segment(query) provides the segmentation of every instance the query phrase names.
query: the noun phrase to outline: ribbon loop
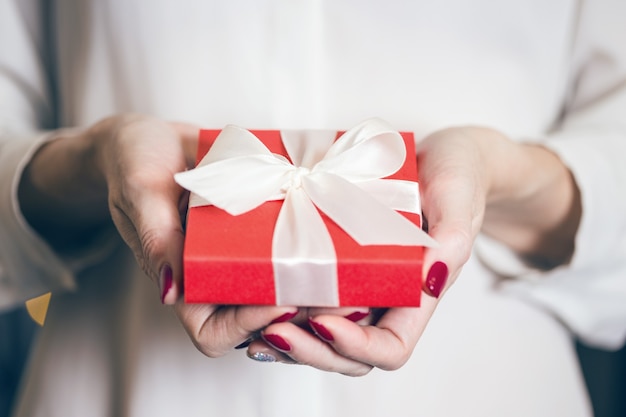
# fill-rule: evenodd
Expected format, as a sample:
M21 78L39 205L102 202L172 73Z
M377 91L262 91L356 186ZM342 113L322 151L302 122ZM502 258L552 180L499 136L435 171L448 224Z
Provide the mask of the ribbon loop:
M387 124L378 119L370 119L345 132L336 142L331 145L323 159L317 163L312 171L332 173L352 182L381 178L388 176L398 171L404 163L406 156L406 150L401 136L397 131L393 131Z

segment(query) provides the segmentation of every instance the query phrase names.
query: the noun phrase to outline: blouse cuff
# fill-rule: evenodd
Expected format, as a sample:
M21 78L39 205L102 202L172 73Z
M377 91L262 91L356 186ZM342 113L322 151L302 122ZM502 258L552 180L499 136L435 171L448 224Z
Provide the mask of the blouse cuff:
M81 249L80 253L65 254L61 255L55 252L32 228L24 217L19 207L18 192L19 183L24 169L40 147L48 141L54 139L55 135L49 132L44 132L27 139L0 139L0 228L3 232L3 237L0 241L0 311L14 307L31 298L50 292L62 292L76 290L76 275L80 270L102 258L111 251L118 241L113 237L114 233L108 232L94 239L93 243Z
M481 236L477 241L476 251L485 264L501 276L517 278L513 280L502 280L502 289L544 307L559 317L582 341L594 346L613 349L621 347L626 339L626 281L626 195L623 188L626 181L626 164L617 159L626 155L626 144L622 135L599 131L588 132L578 131L555 135L542 144L557 154L569 168L580 190L582 206L582 215L575 239L575 250L569 263L548 271L540 271L527 265L511 250L503 244Z

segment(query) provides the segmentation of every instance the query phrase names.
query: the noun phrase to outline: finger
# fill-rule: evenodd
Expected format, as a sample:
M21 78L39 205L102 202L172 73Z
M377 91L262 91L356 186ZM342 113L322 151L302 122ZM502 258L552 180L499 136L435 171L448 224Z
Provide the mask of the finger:
M400 308L387 310L382 316L376 326L359 326L344 317L336 315L323 315L310 317L309 324L318 340L311 339L311 334L300 329L284 326L270 326L262 332L265 343L257 341L248 347L248 356L255 360L305 364L322 370L357 376L366 374L373 367L389 370L397 369L406 363L434 310L438 300L430 298L425 300L421 308Z
M316 307L314 308L309 308L307 318L322 315L334 315L343 317L353 322L357 322L361 324L368 324L372 322L374 316L368 307L342 307L336 308Z
M171 122L170 124L177 133L180 138L184 153L187 167L192 167L195 165L198 143L198 135L200 130L199 126L188 123L180 122Z
M182 256L184 236L178 205L173 203L181 199L180 195L175 196L176 191L173 186L168 192L158 191L151 192L145 188L140 192L135 192L133 199L122 199L124 206L113 203L111 210L112 216L121 234L134 253L143 270L158 284L160 300L166 304L174 304L182 293Z
M272 322L279 322L296 315L298 311L296 307L252 306L217 306L205 304L186 304L181 300L174 305L176 313L192 341L201 352L210 357L220 357L255 334Z
M469 226L470 222L454 221L443 219L439 221L435 221L430 233L435 240L441 244L439 248L430 248L425 251L423 267L425 274L422 286L423 292L427 297L440 298L454 282L471 253L474 235Z
M278 362L286 364L299 364L297 362L286 354L274 348L263 340L262 338L258 338L251 341L247 347L246 355L250 358L258 362Z
M271 357L272 361L287 363L296 363L313 367L321 370L353 376L361 376L370 372L372 366L341 355L328 344L310 332L292 323L271 324L261 332L263 341L258 341L250 345L248 351L248 356L254 359ZM328 316L342 320L354 327L361 328L354 323L339 316Z
M113 219L122 237L131 248L145 273L158 283L161 301L172 305L181 293L183 233L179 205L184 196L183 191L174 181L173 174L185 168L185 160L179 136L172 127L156 119L134 115L126 117L105 119L93 129L98 146L99 164L105 175L109 192L109 208Z
M386 370L395 370L404 365L411 355L433 312L437 303L437 299L427 298L420 308L396 308L388 310L381 318L375 326L357 326L342 318L335 316L320 316L312 317L310 321L311 326L320 339L326 342L340 355L355 361Z
M420 187L423 213L428 224L429 233L440 245L436 248L428 248L425 252L423 268L426 272L423 287L425 293L429 296L437 298L451 285L460 270L470 257L474 240L481 226L485 207L485 182L478 157L473 155L477 153L465 139L447 141L442 145L437 144L445 138L428 138L419 148L418 156L421 178Z

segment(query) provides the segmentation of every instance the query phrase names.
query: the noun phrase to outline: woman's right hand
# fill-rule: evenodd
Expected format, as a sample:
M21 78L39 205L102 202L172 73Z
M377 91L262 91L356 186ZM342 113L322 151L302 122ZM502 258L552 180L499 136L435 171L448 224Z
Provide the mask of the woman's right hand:
M297 310L291 307L229 307L209 305L186 305L181 300L182 284L183 221L187 208L187 193L173 181L173 175L192 166L195 160L198 128L190 124L172 123L141 115L118 115L104 119L84 130L61 130L34 155L24 172L19 186L19 204L27 220L60 254L81 248L98 230L115 226L126 243L131 249L144 272L157 284L163 304L176 305L176 312L195 345L208 356L218 356L228 351L271 322L291 318Z
M181 215L186 208L185 193L174 183L173 174L186 168L192 163L196 145L197 129L190 125L167 123L158 119L141 115L117 115L102 120L87 129L60 130L35 153L22 176L19 189L20 208L31 225L58 253L69 253L82 247L99 231L112 226L111 219L121 236L131 249L145 273L161 285L162 294L172 304L178 297L178 282L160 282L164 279L180 277L183 234ZM170 288L171 295L163 285Z

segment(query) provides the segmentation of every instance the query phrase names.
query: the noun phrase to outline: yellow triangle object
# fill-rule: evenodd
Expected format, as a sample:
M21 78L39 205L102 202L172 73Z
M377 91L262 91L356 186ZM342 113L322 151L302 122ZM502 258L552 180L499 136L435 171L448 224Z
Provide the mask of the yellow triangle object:
M51 297L51 293L49 292L45 294L31 299L26 301L26 308L30 316L35 322L41 326L44 325Z

